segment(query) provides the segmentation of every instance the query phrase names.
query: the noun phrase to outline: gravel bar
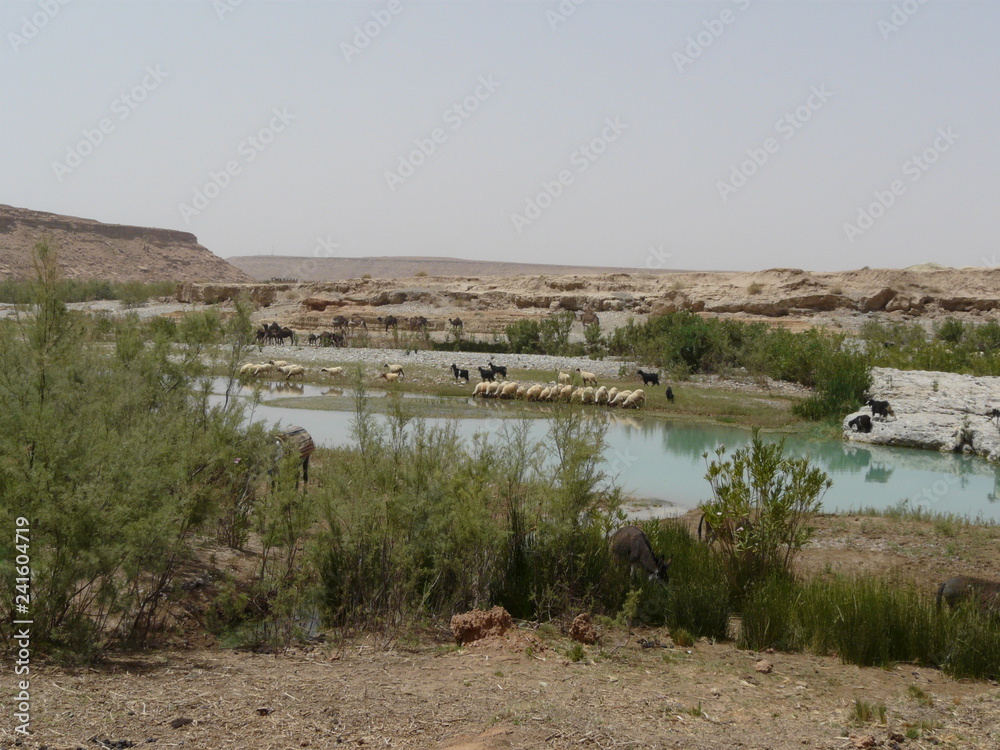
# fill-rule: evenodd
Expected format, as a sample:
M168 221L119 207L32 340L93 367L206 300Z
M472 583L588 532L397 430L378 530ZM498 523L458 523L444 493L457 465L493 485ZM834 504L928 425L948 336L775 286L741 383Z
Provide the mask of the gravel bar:
M469 369L474 373L477 366L486 367L491 358L495 364L513 369L530 369L572 372L579 368L603 377L618 377L623 361L616 359L594 360L584 357L568 357L527 354L497 354L419 350L418 351L380 348L320 347L281 345L265 346L260 354L252 353L250 361L284 360L305 366L325 367L334 364L359 363L381 369L384 364L391 363L423 365L445 369L454 363L460 368ZM628 370L635 370L635 364L624 362Z

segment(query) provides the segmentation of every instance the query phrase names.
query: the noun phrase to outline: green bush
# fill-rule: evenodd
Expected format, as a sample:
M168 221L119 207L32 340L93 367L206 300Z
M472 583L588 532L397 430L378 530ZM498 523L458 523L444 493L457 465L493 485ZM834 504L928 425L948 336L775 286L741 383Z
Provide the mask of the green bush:
M321 597L330 623L390 629L409 613L449 615L469 608L500 603L516 616L549 618L579 607L612 613L620 603L623 592L621 570L611 564L605 536L609 515L621 500L600 469L606 424L577 409L558 410L550 425L550 433L540 445L528 439L528 421L507 421L494 435L479 434L471 441L459 437L454 426L430 428L404 414L401 401L386 425L375 422L363 393L359 396L353 428L357 447L339 450L330 471L321 474L316 495L329 530L320 535L314 553L321 580Z
M788 650L806 648L817 654L836 654L843 662L867 666L887 666L896 662L910 662L937 667L957 678L995 678L1000 672L1000 622L996 617L982 613L970 602L954 609L937 609L930 597L920 593L912 583L885 577L867 577L816 579L801 585L786 577L768 580L755 588L744 602L740 646L747 648L775 647Z
M640 607L640 621L650 625L668 624L672 631L681 628L697 636L721 640L726 639L731 608L729 587L718 557L705 545L693 538L686 528L675 522L666 523L652 522L643 525L654 549L664 559L671 559L669 587L653 583Z
M773 647L782 650L797 650L799 646L799 635L796 628L795 611L797 604L797 587L793 579L788 575L778 572L753 586L743 602L741 625L738 642L741 649L760 650Z
M859 408L867 398L872 384L871 364L867 356L859 353L840 350L825 353L818 361L816 376L816 392L806 400L795 405L794 409L797 414L813 420L836 418Z
M0 377L6 386L0 392L0 517L11 523L19 515L30 521L33 565L32 610L38 648L89 658L116 644L142 644L156 631L179 569L192 558L196 536L214 532L222 510L237 497L252 502L269 461L268 440L262 427L245 425L243 407L234 400L223 406L212 405L201 380L202 366L161 341L145 345L133 318L116 323L112 350L88 342L77 318L69 314L61 297L54 256L45 244L35 248L40 280L33 286L32 315L0 330ZM1 567L0 574L8 594L13 588L12 568ZM10 539L0 542L2 560L12 560ZM9 638L9 626L0 626L0 633Z
M506 326L505 331L509 346L509 350L514 353L541 353L540 325L537 320L528 319L517 321Z
M808 459L787 458L784 454L784 440L766 444L755 427L749 444L733 452L727 461L725 446L716 449L717 460L709 461L706 476L714 499L701 505L706 519L714 530L722 568L734 597L741 600L749 594L754 586L774 576L790 576L792 559L813 534L809 522L820 507L822 496L832 483L825 473L809 464Z

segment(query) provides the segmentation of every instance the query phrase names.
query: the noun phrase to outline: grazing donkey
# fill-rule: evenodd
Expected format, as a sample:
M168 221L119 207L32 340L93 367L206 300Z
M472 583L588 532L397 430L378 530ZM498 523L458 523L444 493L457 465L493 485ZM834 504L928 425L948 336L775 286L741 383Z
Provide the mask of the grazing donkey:
M936 602L939 609L943 600L951 607L955 606L961 601L967 599L975 600L980 610L984 613L992 613L1000 615L1000 583L978 578L965 576L951 577L938 587Z
M611 536L609 546L613 555L621 561L628 564L636 571L641 570L648 573L649 580L659 580L664 583L668 583L668 570L673 559L668 559L665 563L653 553L649 539L641 528L634 526L627 526L619 529Z

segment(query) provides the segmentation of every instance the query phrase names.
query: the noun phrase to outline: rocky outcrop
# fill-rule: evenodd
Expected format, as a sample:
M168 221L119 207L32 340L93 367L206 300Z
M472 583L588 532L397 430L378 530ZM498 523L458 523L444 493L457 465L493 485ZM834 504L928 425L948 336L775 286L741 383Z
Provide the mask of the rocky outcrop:
M97 221L0 205L0 280L8 278L22 279L34 277L31 251L40 240L46 239L55 251L59 269L64 278L121 281L159 281L237 283L253 281L251 277L199 244L192 233L172 230L102 223Z
M896 290L889 288L884 288L875 294L868 297L861 302L860 306L861 312L872 312L885 309L887 304L897 295Z
M992 408L1000 408L1000 377L981 377L929 371L903 371L886 368L876 368L873 373L874 380L872 390L876 399L889 401L896 416L883 421L879 418L873 419L872 431L868 434L856 432L847 425L858 414L870 414L870 410L865 408L844 418L843 426L845 438L855 442L919 448L947 452L975 453L992 461L1000 461L1000 427L986 415Z
M228 285L210 284L198 284L186 283L178 286L175 295L178 301L188 303L195 303L214 304L234 300L241 295L245 295L258 306L269 306L276 300L279 294L295 286L291 284L232 284Z

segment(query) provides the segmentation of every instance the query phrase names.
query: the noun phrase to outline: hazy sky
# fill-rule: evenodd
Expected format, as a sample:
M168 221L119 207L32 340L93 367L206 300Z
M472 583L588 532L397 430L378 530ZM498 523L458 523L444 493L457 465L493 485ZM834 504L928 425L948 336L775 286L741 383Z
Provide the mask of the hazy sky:
M346 2L5 0L0 6L0 143L0 203L114 222L187 230L218 255L424 255L574 264L741 270L785 266L825 270L936 262L954 266L1000 264L1000 85L1000 3L956 0L648 2L584 0L442 2L431 0Z

